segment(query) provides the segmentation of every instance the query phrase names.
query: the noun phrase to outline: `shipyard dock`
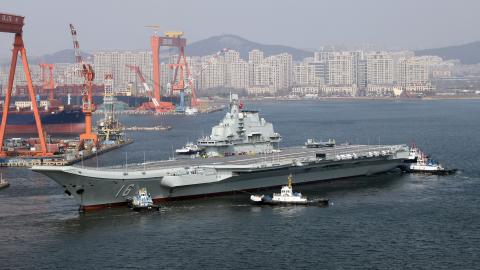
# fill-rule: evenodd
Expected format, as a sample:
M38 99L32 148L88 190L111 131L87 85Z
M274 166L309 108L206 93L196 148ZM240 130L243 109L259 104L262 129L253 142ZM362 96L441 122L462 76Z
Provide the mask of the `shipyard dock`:
M161 125L160 126L144 127L134 126L128 127L124 127L123 130L128 131L167 131L172 129L172 127L168 125L167 126Z

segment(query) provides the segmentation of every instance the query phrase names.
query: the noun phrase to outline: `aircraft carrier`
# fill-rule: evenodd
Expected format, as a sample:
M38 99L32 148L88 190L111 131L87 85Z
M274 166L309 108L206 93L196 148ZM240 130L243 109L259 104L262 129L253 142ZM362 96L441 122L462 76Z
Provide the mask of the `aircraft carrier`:
M53 179L64 188L66 193L74 197L81 210L91 210L125 203L141 188L146 188L156 202L168 200L201 197L284 185L289 174L293 174L296 184L375 174L384 172L400 167L409 156L409 148L405 145L338 145L327 148L308 148L300 147L278 148L278 142L282 137L273 131L273 126L258 116L258 112L241 110L237 96L232 96L230 110L219 124L212 128L212 135L208 138L201 138L197 143L202 142L203 157L160 161L111 167L49 166L36 166L31 169Z

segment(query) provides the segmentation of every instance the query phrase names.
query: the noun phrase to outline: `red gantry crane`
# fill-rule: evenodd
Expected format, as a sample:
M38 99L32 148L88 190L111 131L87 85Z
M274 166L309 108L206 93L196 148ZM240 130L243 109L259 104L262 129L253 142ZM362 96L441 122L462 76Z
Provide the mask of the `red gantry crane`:
M98 139L96 134L92 132L92 113L96 110L93 101L93 92L92 94L93 81L95 77L95 73L91 65L87 63L84 63L80 52L80 48L77 36L77 32L74 26L70 23L70 28L72 37L75 54L75 62L77 66L76 72L84 78L85 82L83 86L81 94L82 96L82 110L85 114L85 132L82 134L80 134L80 148L84 147L86 141L92 141L93 145L97 145Z
M46 142L40 117L37 104L36 96L31 77L31 75L28 63L26 51L23 40L23 35L24 17L22 16L0 13L0 32L7 33L11 33L15 34L9 73L8 83L3 108L2 120L0 130L0 156L5 156L8 154L3 150L3 146L5 131L6 129L14 79L18 55L20 54L22 61L23 67L27 82L28 91L32 105L33 112L40 143L40 151L36 150L33 154L41 156L53 155L47 152Z
M190 77L191 75L188 65L188 63L185 55L186 39L182 37L184 32L174 31L166 32L163 37L157 35L156 30L155 33L151 38L151 42L153 62L153 71L154 93L154 97L158 102L161 98L160 75L160 54L159 56L161 46L168 47L175 47L179 49L179 55L177 59L176 64L172 86L176 82L180 65L184 66L187 76ZM193 87L189 87L192 91L192 106L196 105L196 99ZM148 26L157 30L158 30L158 26ZM193 84L191 80L189 80L189 84Z

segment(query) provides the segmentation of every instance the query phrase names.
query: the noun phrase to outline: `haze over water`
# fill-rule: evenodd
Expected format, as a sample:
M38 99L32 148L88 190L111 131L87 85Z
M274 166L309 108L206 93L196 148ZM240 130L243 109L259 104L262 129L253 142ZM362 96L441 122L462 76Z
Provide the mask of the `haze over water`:
M461 169L457 175L437 176L391 173L304 186L295 188L312 198L327 197L334 204L327 208L307 207L260 207L250 205L247 194L169 203L161 213L139 214L122 207L79 215L75 204L53 180L24 169L0 169L12 186L0 192L0 269L104 269L137 268L145 269L262 268L356 269L360 268L401 269L475 269L480 267L480 198L480 124L480 100L452 100L448 101L355 101L248 102L247 109L258 109L266 120L271 122L284 139L281 146L299 145L312 136L321 139L335 138L338 142L395 144L415 142L419 147L446 166ZM127 125L155 125L160 123L172 125L172 131L161 133L130 133L136 142L126 147L98 157L100 166L125 163L125 151L129 162L143 162L144 152L148 160L168 158L175 148L210 132L210 128L223 117L223 112L193 117L122 116L121 120ZM95 158L84 165L97 166Z

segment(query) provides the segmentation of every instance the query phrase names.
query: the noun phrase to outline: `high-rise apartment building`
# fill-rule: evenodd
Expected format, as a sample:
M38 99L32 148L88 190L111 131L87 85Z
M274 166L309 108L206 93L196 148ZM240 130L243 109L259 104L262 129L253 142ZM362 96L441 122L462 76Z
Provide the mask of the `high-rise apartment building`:
M372 53L368 53L365 58L366 64L366 70L367 74L366 76L367 84L382 85L388 85L393 84L393 60L389 53L383 52L376 52Z
M214 61L208 62L211 57L204 57L201 61L207 63L202 70L201 75L201 89L215 88L225 86L225 63L224 56L219 56Z
M249 85L249 76L248 63L247 63L242 59L237 59L237 61L230 63L229 62L230 71L228 80L229 82L228 86L232 88L239 89L246 89Z
M399 64L399 84L403 85L414 84L421 84L429 82L428 75L428 70L427 63L424 58L416 57L411 57L409 58L400 59Z
M390 56L392 57L393 67L393 80L394 84L399 84L399 72L400 60L402 59L409 58L414 56L414 52L410 51L397 51L395 52L389 52Z
M354 58L353 55L347 52L336 52L334 53L330 53L326 62L326 67L327 71L326 82L329 85L350 85L354 84L355 80Z
M138 66L145 77L148 80L152 78L152 57L151 52L145 51L136 52L126 51L114 51L110 52L98 52L94 54L94 63L93 63L96 74L95 80L94 82L98 84L103 84L103 79L106 74L112 74L114 79L115 86L120 88L125 87L128 83L137 82L138 87L141 87L141 83L136 77L137 75L125 65L129 65ZM162 71L166 71L166 69L162 67Z
M253 77L250 78L249 84L253 86L266 86L270 85L271 77L271 66L267 64L263 63L262 64L254 65L253 67L249 66L253 69Z
M254 64L255 65L262 64L264 60L264 55L263 51L257 50L256 49L251 51L248 54L248 60L249 62Z
M293 79L293 60L292 55L285 53L281 54L268 57L265 60L267 64L271 66L270 75L270 83L276 91L283 89L288 89L292 85Z
M300 85L304 86L309 85L314 85L318 84L318 81L315 72L315 67L314 65L310 65L311 62L305 62L305 61L300 63L293 66L293 73L294 75L293 80L295 85Z

